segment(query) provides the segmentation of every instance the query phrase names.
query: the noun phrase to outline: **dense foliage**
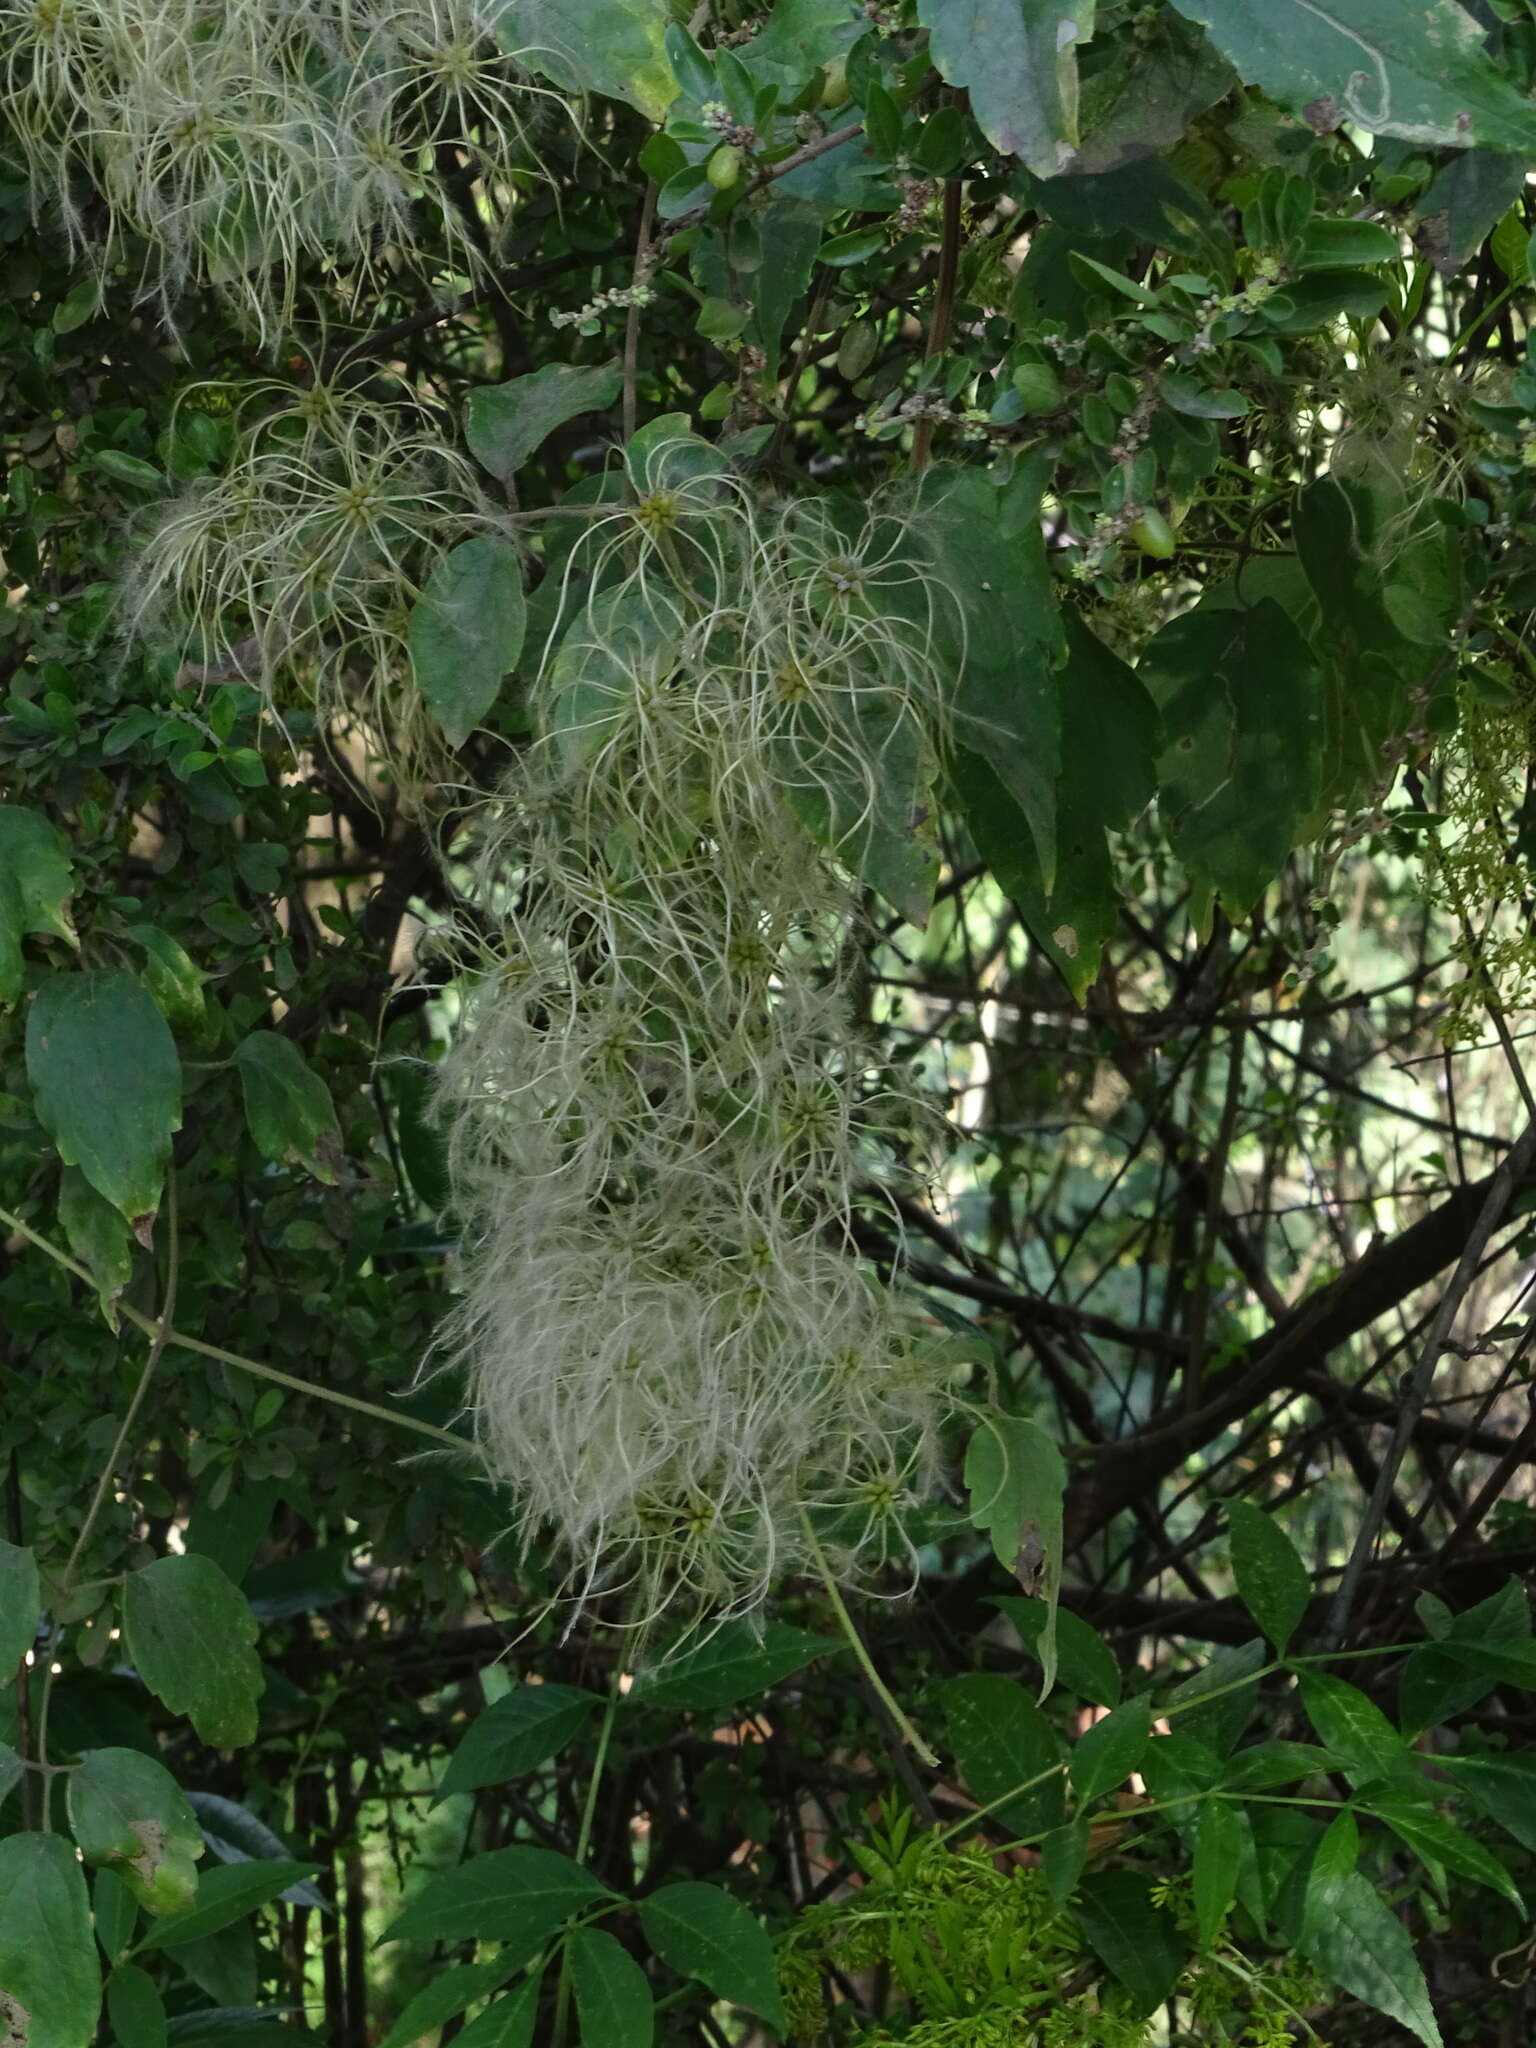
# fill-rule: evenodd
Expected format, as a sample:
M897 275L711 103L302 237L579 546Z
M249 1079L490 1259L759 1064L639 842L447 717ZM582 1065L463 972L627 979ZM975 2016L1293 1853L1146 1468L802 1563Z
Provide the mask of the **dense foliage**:
M1532 1333L1536 1128L1526 1016L1536 984L1535 354L1536 0L35 0L0 12L0 369L6 473L0 734L0 2042L4 2048L853 2043L942 2048L1524 2042L1536 2012Z

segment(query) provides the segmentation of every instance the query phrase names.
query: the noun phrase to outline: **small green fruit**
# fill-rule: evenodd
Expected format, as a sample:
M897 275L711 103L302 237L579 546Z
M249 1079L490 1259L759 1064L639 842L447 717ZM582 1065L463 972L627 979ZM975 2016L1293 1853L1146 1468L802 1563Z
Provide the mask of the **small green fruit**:
M833 108L843 105L849 97L846 59L838 55L824 66L820 105L824 108Z
M1148 508L1130 528L1127 537L1144 553L1158 560L1168 560L1175 554L1177 546L1176 536L1166 517L1157 508Z
M705 175L711 186L718 192L727 192L739 182L743 160L743 154L740 148L731 144L722 144L712 154L705 165Z
M1045 414L1055 411L1061 404L1063 395L1061 381L1053 366L1043 361L1022 363L1014 371L1012 377L1013 386L1027 414Z

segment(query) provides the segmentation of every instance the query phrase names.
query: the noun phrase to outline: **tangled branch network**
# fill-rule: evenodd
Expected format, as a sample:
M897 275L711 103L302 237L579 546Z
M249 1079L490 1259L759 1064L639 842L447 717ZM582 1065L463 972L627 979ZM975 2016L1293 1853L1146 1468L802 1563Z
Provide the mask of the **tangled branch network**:
M221 289L270 339L290 323L305 259L364 285L377 264L410 259L425 241L444 243L449 266L472 269L491 252L471 191L506 191L518 174L537 170L537 127L546 106L571 119L566 103L516 62L516 10L468 0L20 0L0 11L0 87L9 128L40 194L53 202L76 249L137 272L168 314L189 287Z
M796 504L766 514L724 470L688 465L700 442L652 447L637 504L595 527L566 576L594 592L544 659L533 691L536 736L482 827L478 897L493 913L464 1033L445 1080L456 1186L470 1213L463 1293L446 1345L465 1365L487 1467L514 1487L525 1537L553 1528L584 1591L623 1587L640 1622L677 1600L701 1613L744 1610L820 1550L846 1575L899 1549L899 1511L931 1481L952 1356L907 1297L861 1270L852 1242L857 1207L885 1174L891 1133L923 1124L922 1105L889 1087L852 1020L849 935L859 899L845 863L874 829L885 756L931 745L945 718L930 647L935 591L912 562L898 515L864 507L844 533L828 508Z

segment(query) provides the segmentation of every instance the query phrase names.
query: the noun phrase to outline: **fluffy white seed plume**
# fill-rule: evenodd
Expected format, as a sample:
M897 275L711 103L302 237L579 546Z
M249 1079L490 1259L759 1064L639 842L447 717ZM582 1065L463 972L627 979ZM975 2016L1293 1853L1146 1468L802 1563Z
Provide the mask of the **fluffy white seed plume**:
M553 1529L584 1586L628 1586L642 1620L676 1599L697 1612L752 1608L774 1575L806 1564L810 1513L843 1571L886 1556L899 1507L931 1479L949 1361L906 1297L862 1271L852 1246L856 1209L885 1172L880 1126L923 1119L920 1105L891 1096L852 1020L846 964L856 887L796 819L816 812L855 832L879 805L882 744L926 745L944 713L925 622L928 588L902 565L900 521L877 510L843 533L831 513L797 505L762 514L726 478L688 476L654 485L586 544L594 596L544 662L534 692L536 737L504 791L478 851L481 905L502 905L445 1083L459 1200L469 1216L462 1300L446 1345L464 1364L487 1466L515 1490L525 1537Z

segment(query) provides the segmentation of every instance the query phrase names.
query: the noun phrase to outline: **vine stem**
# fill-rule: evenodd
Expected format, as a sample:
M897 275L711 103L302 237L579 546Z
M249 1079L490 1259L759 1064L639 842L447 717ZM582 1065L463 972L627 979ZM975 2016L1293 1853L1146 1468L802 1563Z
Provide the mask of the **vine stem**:
M470 1441L461 1435L356 1396L326 1388L239 1353L206 1342L172 1327L163 1332L162 1347L191 1351L315 1399L399 1427L461 1452L472 1449ZM94 1277L79 1263L12 1212L0 1206L0 1223L16 1233L94 1290ZM160 1334L160 1322L125 1303L118 1303L118 1314L152 1339Z
M888 1687L874 1663L845 1603L804 1507L800 1511L801 1526L819 1579L828 1597L843 1633L875 1693L892 1718L902 1738L926 1767L938 1769L940 1760L925 1742Z
M638 352L641 327L641 308L632 298L627 311L623 356L622 413L622 432L625 445L634 437L637 421ZM655 179L648 179L637 236L632 274L632 292L637 292L646 284L652 264L651 239L656 214L658 187Z
M590 1851L598 1796L619 1701L619 1671L615 1665L584 1801L574 1859L580 1865L585 1865ZM562 2048L568 2030L571 1989L568 1946L563 1946L556 1996L553 2037L556 2048Z

